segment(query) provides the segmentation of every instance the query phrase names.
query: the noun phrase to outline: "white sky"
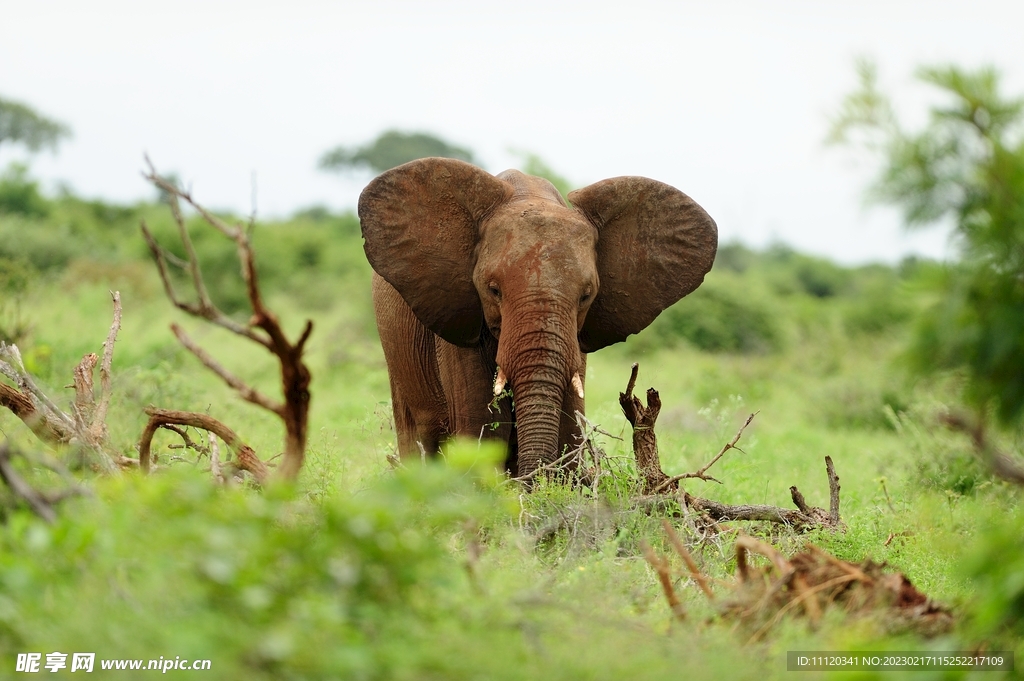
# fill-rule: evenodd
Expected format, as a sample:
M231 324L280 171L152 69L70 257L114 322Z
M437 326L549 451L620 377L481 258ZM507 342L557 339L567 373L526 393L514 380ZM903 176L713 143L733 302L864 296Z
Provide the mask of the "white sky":
M860 196L872 169L847 150L823 147L829 116L856 83L854 59L862 54L878 62L883 84L910 120L920 120L929 93L912 79L916 65L952 62L969 68L991 63L1002 69L1006 93L1024 93L1024 3L1005 0L903 2L899 0L656 2L649 0L475 2L379 0L375 2L154 2L0 0L0 96L23 101L75 130L56 155L45 152L32 159L32 172L52 187L59 180L86 196L124 202L153 195L139 175L147 151L159 169L178 173L206 205L249 213L252 175L256 176L259 215L285 215L312 203L351 208L369 177L326 175L315 168L320 153L338 144L361 145L386 128L427 131L472 149L485 167L495 173L518 163L509 148L531 150L578 186L616 175L640 174L672 184L697 199L718 222L722 242L738 239L758 247L776 240L848 263L897 259L910 251L941 257L947 246L943 229L905 234L893 210L864 207ZM0 150L0 165L24 156L19 150Z

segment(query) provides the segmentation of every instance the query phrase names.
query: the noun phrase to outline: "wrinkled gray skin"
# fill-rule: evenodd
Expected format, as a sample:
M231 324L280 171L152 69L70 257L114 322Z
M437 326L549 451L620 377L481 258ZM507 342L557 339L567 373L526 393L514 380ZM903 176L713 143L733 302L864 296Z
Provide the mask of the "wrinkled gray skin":
M577 444L574 414L585 406L572 377L585 378L586 354L641 331L664 309L699 286L714 261L718 232L714 221L690 197L667 185L641 177L621 177L598 182L570 194L570 208L548 181L509 169L496 177L470 164L450 159L420 159L385 172L370 183L360 197L359 212L367 257L374 269L373 295L378 327L389 372L399 453L404 458L436 453L442 440L453 435L496 437L509 442L508 470L514 475L526 475L556 460L565 447ZM499 366L513 392L515 413L507 397L500 402L500 415L488 411Z

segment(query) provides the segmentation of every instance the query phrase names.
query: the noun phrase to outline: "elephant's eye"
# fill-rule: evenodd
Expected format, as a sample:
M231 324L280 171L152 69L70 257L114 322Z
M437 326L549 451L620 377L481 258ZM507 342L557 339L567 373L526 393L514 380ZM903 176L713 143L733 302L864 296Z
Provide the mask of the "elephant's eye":
M592 295L589 291L582 294L579 301L580 305L584 304L590 300Z
M490 284L488 288L490 293L496 298L500 300L501 296L501 293L498 287L494 284Z

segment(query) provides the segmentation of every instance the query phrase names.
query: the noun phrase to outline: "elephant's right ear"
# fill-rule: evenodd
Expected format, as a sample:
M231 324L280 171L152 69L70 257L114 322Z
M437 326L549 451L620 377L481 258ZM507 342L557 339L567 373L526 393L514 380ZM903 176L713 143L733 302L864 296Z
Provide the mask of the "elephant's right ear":
M448 158L425 158L401 165L378 176L361 192L358 209L366 255L373 269L396 289L424 325L445 340L458 346L470 346L478 341L483 319L479 296L473 283L474 255L481 221L512 194L511 186L471 164Z

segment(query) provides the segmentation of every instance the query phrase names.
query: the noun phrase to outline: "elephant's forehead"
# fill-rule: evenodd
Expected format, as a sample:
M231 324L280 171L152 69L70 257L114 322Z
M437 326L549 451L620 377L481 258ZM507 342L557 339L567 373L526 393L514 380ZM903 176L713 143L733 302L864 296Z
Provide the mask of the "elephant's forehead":
M537 273L552 268L572 267L576 269L594 261L597 234L595 228L575 211L561 206L552 206L545 202L521 202L511 206L506 205L492 216L484 226L478 255L484 267L512 268Z
M553 202L565 206L564 200L550 181L539 177L527 175L515 169L502 172L497 177L511 185L514 191L511 202L534 200L538 199Z
M590 223L574 210L545 201L531 201L527 200L506 204L498 209L483 225L483 239L488 240L503 236L516 239L525 240L535 237L552 242L577 239L583 237L596 237L596 232Z

